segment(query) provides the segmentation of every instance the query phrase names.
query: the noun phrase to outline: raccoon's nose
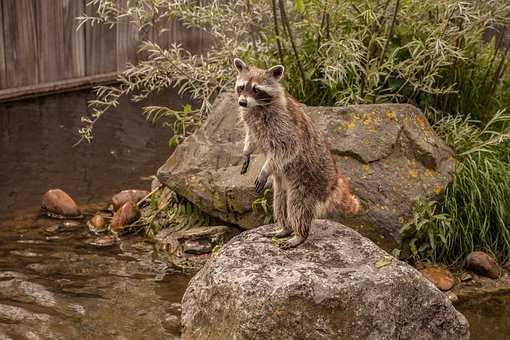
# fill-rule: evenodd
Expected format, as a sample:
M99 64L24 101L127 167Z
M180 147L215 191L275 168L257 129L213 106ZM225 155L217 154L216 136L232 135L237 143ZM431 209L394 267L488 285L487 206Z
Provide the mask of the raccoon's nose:
M247 107L247 100L243 98L242 99L238 99L240 100L238 101L239 105L243 107Z

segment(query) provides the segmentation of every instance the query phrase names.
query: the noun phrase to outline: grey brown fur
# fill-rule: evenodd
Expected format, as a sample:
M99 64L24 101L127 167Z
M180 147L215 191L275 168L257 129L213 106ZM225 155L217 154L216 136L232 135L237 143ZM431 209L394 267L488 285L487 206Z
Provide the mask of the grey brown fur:
M241 173L245 173L249 167L251 155L258 146L267 157L256 181L256 192L261 192L269 176L273 175L273 186L274 194L273 209L279 230L266 236L284 237L294 233L293 237L281 245L285 249L297 246L307 239L312 220L332 213L357 214L360 209L359 200L351 192L348 182L340 175L330 150L329 141L321 129L316 126L304 112L298 102L287 93L279 81L283 75L284 67L279 65L266 71L246 64L237 58L233 63L238 71L236 85L241 119L244 124L246 132L243 154L244 160Z

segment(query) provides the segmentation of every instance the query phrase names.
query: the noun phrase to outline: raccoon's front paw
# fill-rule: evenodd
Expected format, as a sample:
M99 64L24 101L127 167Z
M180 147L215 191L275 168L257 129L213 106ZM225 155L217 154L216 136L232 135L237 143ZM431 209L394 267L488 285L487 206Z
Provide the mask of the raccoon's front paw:
M262 171L257 178L255 182L255 187L256 193L261 193L263 189L264 188L268 178L268 174L267 173Z
M247 172L250 162L250 155L244 155L244 161L241 170L241 175L245 174Z

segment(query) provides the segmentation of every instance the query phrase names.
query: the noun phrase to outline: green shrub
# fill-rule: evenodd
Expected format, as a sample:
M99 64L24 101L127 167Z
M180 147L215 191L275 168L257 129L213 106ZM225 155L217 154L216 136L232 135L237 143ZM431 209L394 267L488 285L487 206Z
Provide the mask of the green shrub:
M507 1L397 0L295 0L211 0L207 1L159 0L133 0L126 3L109 0L93 0L88 3L99 7L96 17L82 16L81 23L113 25L128 21L142 29L164 30L170 21L179 20L185 27L202 29L208 33L210 46L202 55L194 55L176 44L165 49L150 41L143 42L139 50L147 57L137 65L129 65L119 78L119 85L97 88L97 99L90 102L91 115L83 118L85 125L80 131L84 139L91 141L93 124L109 108L117 105L120 96L129 96L136 102L164 88L173 87L202 104L196 109L146 107L144 113L153 118L169 117L179 121L173 130L177 143L188 132L187 125L195 126L206 117L216 96L221 92L231 89L235 78L232 61L235 56L265 68L280 62L286 67L286 78L289 91L304 103L312 105L325 105L394 102L412 103L427 111L462 113L486 121L502 106L510 102L508 58L508 46L503 48L504 24L510 16L510 5ZM489 30L496 34L486 43L480 37Z

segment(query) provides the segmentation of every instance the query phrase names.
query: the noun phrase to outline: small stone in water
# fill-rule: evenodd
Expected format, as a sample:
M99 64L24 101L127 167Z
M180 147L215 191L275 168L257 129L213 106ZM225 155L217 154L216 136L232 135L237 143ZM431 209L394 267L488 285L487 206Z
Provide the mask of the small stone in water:
M59 228L60 230L60 226L58 223L57 225L53 225L45 228L45 231L49 233L54 233L58 232Z
M119 240L117 236L113 235L104 235L106 236L99 237L95 239L89 244L100 247L104 247L113 245L119 242Z
M432 267L427 267L419 271L421 274L435 285L442 291L446 291L452 288L455 282L454 278L450 271L445 268L434 266L430 266Z
M60 189L51 189L44 194L42 198L42 204L41 206L44 213L51 217L59 218L80 217L81 213L77 205L71 197L66 193Z
M185 253L194 254L203 254L210 253L212 249L211 244L208 242L204 240L186 240L183 245L183 250Z
M466 260L466 267L476 273L480 275L495 279L496 279L500 276L501 270L495 259L486 253L481 251L475 251L467 255Z
M115 233L119 232L131 223L137 220L140 214L140 212L136 204L132 201L128 201L120 207L114 215L110 226L110 230Z
M446 291L446 294L449 300L454 304L458 302L459 301L459 297L453 292L452 291L448 291L447 293Z
M463 282L468 281L473 279L471 278L473 278L471 274L467 273L463 273L460 278L461 281Z
M159 187L162 185L160 181L156 177L152 180L151 185L151 191L157 190L155 189Z
M117 194L112 197L113 207L114 205L114 210L117 210L125 204L126 202L131 201L135 203L136 204L137 203L149 194L150 193L144 190L123 190Z
M93 216L87 223L88 228L92 231L92 232L97 233L104 231L107 229L107 224L103 216L102 216L98 214L98 215Z
M78 221L64 221L62 224L62 226L67 227L77 227L83 225Z

